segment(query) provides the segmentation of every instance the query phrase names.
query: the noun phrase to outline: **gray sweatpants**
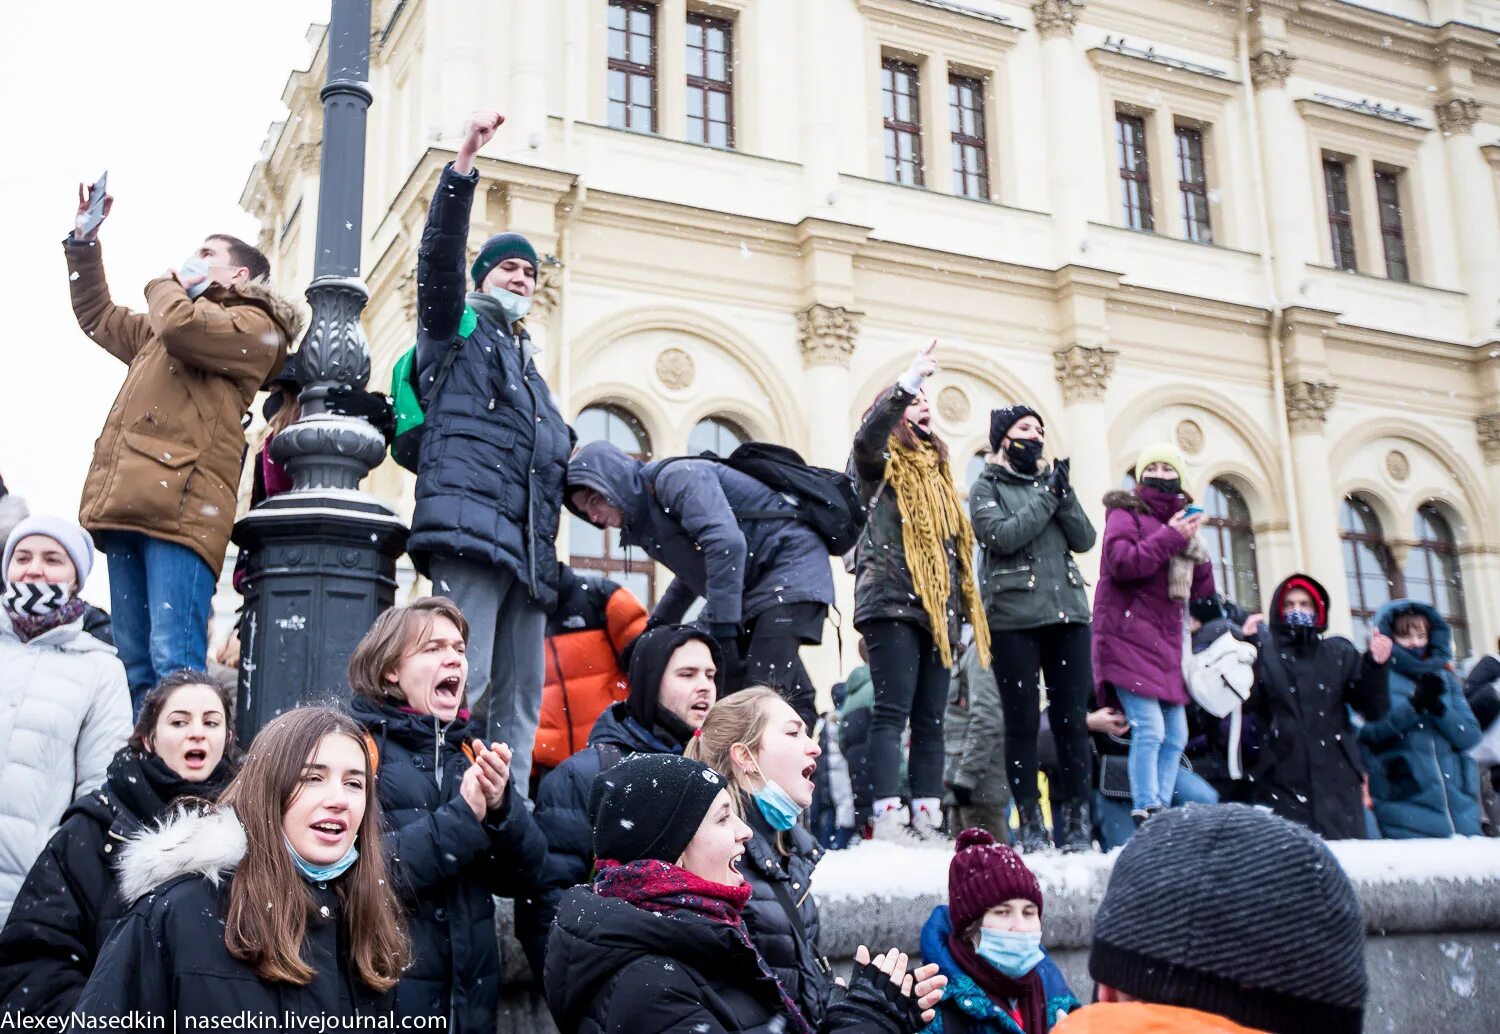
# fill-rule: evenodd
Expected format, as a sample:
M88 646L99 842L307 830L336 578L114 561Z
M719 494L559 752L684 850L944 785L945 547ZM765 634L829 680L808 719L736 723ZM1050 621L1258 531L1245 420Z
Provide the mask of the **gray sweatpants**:
M429 565L435 594L450 597L460 607L469 625L467 697L474 731L488 743L498 740L512 749L511 783L523 796L527 794L534 742L539 721L544 675L545 611L531 598L525 583L506 569L447 556L433 556Z

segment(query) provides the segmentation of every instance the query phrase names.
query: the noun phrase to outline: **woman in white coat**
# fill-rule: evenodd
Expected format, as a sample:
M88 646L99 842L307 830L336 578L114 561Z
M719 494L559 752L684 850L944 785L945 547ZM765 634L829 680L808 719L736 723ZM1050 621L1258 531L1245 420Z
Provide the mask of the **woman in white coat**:
M25 519L7 537L0 566L4 580L0 603L0 787L0 923L6 919L27 872L56 829L68 805L103 783L110 760L132 733L131 707L124 669L114 650L83 630L85 606L78 594L92 567L94 548L90 535L71 520L39 514Z

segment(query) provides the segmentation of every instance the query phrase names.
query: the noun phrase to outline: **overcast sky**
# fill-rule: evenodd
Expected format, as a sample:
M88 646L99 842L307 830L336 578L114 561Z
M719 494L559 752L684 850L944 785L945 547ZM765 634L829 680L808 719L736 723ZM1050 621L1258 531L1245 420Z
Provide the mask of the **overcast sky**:
M126 369L90 341L73 319L60 241L71 228L79 180L92 182L107 168L115 206L100 235L115 302L143 310L145 283L189 254L208 232L226 232L253 241L259 227L237 202L270 124L286 116L280 94L291 70L308 64L308 24L327 22L330 0L266 0L248 5L159 0L139 4L105 0L73 0L65 4L15 4L6 12L10 27L0 66L0 95L5 98L9 158L0 167L0 191L6 228L0 263L6 321L0 377L0 477L36 511L75 516L95 439ZM95 599L106 582L101 576L87 595Z

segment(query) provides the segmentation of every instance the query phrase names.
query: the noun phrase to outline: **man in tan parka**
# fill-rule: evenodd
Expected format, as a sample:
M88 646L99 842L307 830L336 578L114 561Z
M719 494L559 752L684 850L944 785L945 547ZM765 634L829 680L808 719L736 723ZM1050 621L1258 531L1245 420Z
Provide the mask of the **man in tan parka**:
M185 263L146 284L147 312L136 313L111 301L95 225L87 234L77 229L64 240L73 308L80 327L101 347L128 366L126 376L97 441L82 497L80 519L108 558L114 635L137 711L144 693L164 675L183 668L204 669L211 601L235 519L237 487L245 448L243 417L260 388L278 373L303 322L295 305L269 288L269 262L260 251L229 235L210 235ZM83 225L87 205L81 188L78 227Z

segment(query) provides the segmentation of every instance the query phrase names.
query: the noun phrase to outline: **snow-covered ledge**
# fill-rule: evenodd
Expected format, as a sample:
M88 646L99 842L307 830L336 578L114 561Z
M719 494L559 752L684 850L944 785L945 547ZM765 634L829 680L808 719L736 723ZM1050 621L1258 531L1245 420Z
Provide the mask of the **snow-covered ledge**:
M1368 1032L1500 1031L1500 840L1461 838L1443 841L1336 842L1329 845L1355 884L1363 905L1368 930L1367 961L1372 994L1365 1027ZM858 943L916 951L921 925L946 895L949 849L867 842L854 849L828 853L815 871L814 890L820 901L823 950L836 961L850 959ZM1093 991L1086 964L1094 914L1107 886L1115 855L1091 855L1028 857L1045 893L1044 941L1068 976L1075 992L1086 1002ZM550 1030L544 1005L516 985L528 978L505 911L501 922L508 992L501 1005L500 1031Z

